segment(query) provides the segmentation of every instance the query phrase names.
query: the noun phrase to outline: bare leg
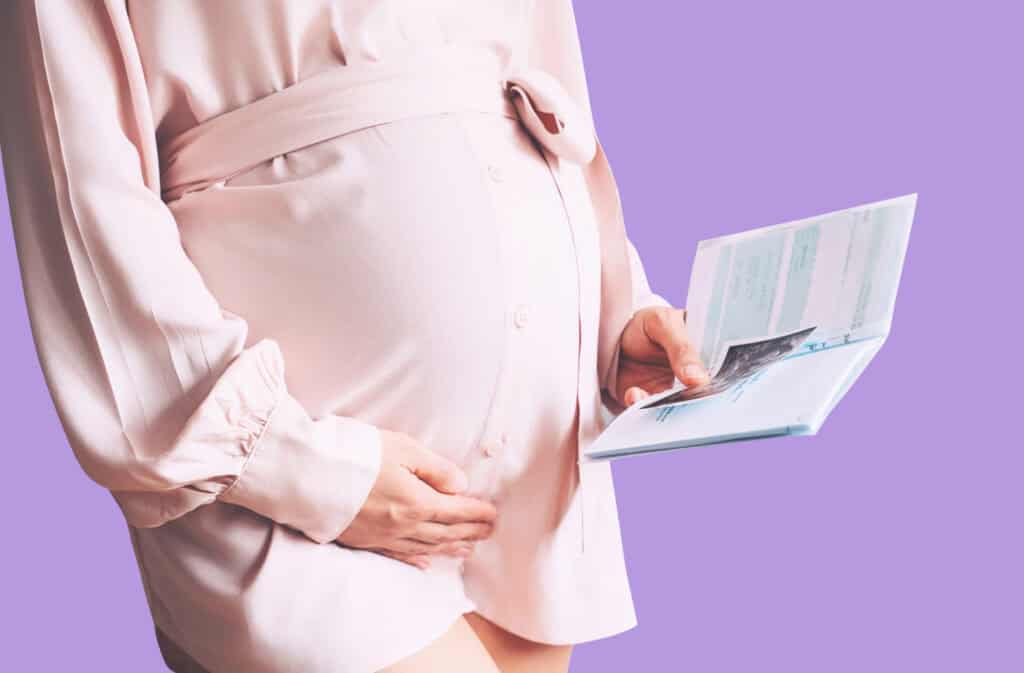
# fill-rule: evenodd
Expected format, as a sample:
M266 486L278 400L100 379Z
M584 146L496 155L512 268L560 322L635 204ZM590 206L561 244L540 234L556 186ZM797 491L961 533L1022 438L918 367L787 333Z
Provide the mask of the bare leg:
M567 673L573 645L552 645L530 641L508 632L485 618L476 611L463 615L486 648L502 673Z
M425 648L393 665L379 671L379 673L503 673L504 669L499 669L483 644L467 621L465 616L459 618L446 633Z

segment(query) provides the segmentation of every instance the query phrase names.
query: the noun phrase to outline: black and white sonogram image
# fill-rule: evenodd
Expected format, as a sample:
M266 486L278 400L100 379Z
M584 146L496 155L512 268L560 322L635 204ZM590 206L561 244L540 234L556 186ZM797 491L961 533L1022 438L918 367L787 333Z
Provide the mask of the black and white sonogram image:
M734 385L781 359L799 347L816 327L811 327L773 338L730 345L722 364L714 378L704 385L686 388L642 407L644 409L670 405L708 397L724 392Z

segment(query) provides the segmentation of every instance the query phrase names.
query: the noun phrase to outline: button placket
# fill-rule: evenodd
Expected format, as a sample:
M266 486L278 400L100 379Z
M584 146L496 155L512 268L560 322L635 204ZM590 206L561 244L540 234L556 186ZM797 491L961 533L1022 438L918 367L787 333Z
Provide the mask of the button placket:
M483 498L497 496L504 462L501 458L504 442L502 429L506 422L507 392L511 389L509 378L515 369L515 360L518 356L518 349L509 333L508 322L504 326L506 333L501 358L502 362L489 412L475 449L475 464L481 487L478 491ZM497 266L495 270L502 278L502 295L496 299L504 305L504 310L508 316L510 300L518 294L515 285L515 269L509 267L517 261L510 258L509 245L507 230L513 226L507 215L510 198L506 184L507 178L505 169L500 165L502 156L492 144L490 133L479 133L482 127L470 122L467 126L471 143L482 161L486 178L490 183L497 228Z

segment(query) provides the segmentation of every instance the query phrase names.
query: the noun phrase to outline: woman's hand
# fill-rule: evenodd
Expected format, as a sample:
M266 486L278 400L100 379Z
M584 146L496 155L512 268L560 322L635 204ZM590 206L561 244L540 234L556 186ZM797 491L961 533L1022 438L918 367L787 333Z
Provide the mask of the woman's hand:
M475 541L490 536L496 514L494 506L488 501L458 494L468 486L465 473L451 461L427 449L408 434L382 430L382 462L379 475L367 499L353 521L336 540L346 546L367 549L424 568L429 564L429 555L440 553L463 557L472 553Z
M654 306L642 309L636 312L623 330L621 342L615 396L627 406L672 386L676 378L688 386L701 385L709 380L708 373L690 342L685 323L685 310L671 307Z

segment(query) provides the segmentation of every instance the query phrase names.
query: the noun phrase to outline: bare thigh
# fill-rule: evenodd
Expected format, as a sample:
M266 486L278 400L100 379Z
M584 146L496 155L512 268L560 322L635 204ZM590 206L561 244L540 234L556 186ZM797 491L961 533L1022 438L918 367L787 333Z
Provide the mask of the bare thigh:
M502 673L568 673L573 645L551 645L528 640L508 632L485 618L476 611L464 616L486 648Z
M567 673L573 645L550 645L527 640L506 631L475 612L471 612L458 619L446 633L422 650L383 670L378 673Z
M503 673L492 658L472 627L466 619L466 615L456 620L446 633L429 645L412 655L378 672L379 673Z

